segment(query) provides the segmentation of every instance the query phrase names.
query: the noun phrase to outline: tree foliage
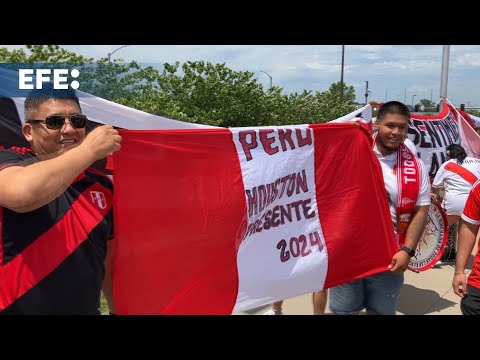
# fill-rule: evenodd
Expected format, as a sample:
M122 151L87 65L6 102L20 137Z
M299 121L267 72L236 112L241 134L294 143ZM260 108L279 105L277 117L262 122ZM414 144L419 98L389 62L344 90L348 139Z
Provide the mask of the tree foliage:
M10 51L6 48L0 48L0 62L19 63L28 63L41 62L56 63L60 62L73 63L79 63L92 62L93 58L86 58L82 55L78 55L65 49L61 48L57 45L26 45L28 52L23 49L17 49Z
M55 45L28 45L26 49L10 50L0 47L0 62L39 62L84 64L80 72L81 90L112 101L150 113L178 120L226 127L284 125L291 124L320 123L329 121L354 111L355 92L353 86L343 85L343 103L339 101L340 97L341 83L333 83L328 90L323 92L306 90L300 93L284 94L282 88L275 86L266 90L254 77L254 73L249 71L236 71L227 67L225 63L215 64L203 61L170 64L166 62L161 69L140 66L137 62L121 63L122 59L116 59L110 63L106 57L96 61L74 53Z

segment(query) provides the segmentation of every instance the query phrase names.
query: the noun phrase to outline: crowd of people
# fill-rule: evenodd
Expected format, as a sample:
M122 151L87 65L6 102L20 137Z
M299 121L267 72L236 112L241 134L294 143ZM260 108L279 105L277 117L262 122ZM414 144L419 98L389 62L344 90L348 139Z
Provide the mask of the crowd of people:
M4 282L0 288L0 314L98 314L102 290L112 313L116 313L112 294L113 224L113 186L110 178L90 167L94 162L120 149L122 138L111 125L98 126L87 134L86 129L87 117L83 115L78 97L72 89L59 91L46 87L39 93L33 92L25 101L25 119L22 131L31 148L11 148L0 151L0 252L3 256L2 278ZM320 315L325 313L328 296L332 314L357 314L364 309L369 314L392 315L396 313L398 301L406 270L424 230L431 201L440 202L448 217L448 223L452 226L460 223L456 251L455 273L452 284L455 293L461 297L461 310L463 314L480 314L480 258L476 256L474 267L467 281L465 273L468 258L472 252L480 224L480 159L468 157L461 145L454 144L447 147L447 161L441 166L431 184L425 164L417 156L415 146L407 140L410 116L409 108L399 101L391 101L382 105L376 117L373 138L373 151L381 166L392 221L398 244L398 250L392 257L387 271L328 289L320 289L312 294L313 313ZM283 315L283 301L279 301L266 314ZM443 187L444 195L439 195Z

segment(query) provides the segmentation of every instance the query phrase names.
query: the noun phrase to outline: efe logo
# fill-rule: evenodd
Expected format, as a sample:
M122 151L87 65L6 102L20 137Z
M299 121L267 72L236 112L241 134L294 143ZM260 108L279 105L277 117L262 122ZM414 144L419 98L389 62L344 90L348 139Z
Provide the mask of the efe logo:
M51 82L52 69L19 69L19 89L22 90L42 89L43 82ZM54 89L63 90L68 89L67 76L70 70L66 69L53 69L53 83ZM73 68L70 73L71 77L76 78L80 75L79 70ZM74 89L78 89L79 85L79 82L75 80L69 85ZM28 76L35 74L36 78L35 83L33 80L33 76Z

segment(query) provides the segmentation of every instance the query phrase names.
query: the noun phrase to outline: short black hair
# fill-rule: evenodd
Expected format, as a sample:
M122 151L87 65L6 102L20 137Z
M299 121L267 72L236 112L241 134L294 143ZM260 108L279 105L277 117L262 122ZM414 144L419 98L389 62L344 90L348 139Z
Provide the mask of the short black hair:
M398 114L403 115L410 119L410 112L407 106L404 104L398 101L389 101L382 105L379 110L377 114L377 118L379 121L384 119L387 114Z
M464 159L467 157L466 151L465 150L461 145L457 144L452 144L448 146L447 145L446 150L449 151L449 155L451 159L456 159L459 164L462 164Z
M42 89L34 89L28 93L24 103L24 111L25 121L30 120L34 120L31 115L36 112L41 105L46 102L53 99L70 99L75 101L80 109L81 110L79 99L76 94L76 90L70 87L70 86L66 89L55 89L52 81L42 84Z

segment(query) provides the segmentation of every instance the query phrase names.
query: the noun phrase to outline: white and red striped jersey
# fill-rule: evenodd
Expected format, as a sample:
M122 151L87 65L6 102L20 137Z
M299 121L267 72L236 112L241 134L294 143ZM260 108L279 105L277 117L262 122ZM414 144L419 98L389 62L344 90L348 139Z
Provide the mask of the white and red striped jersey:
M442 206L448 215L461 215L473 184L480 178L480 159L468 157L464 159L463 164L459 164L456 159L452 159L442 164L436 175L432 184L433 187L440 188L445 187L445 194Z

